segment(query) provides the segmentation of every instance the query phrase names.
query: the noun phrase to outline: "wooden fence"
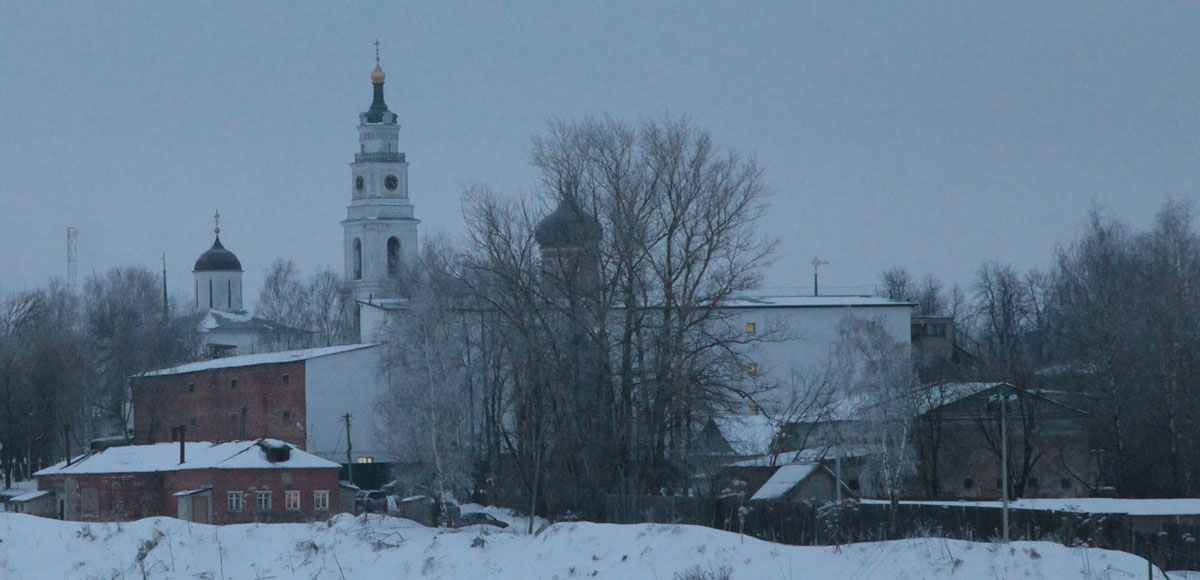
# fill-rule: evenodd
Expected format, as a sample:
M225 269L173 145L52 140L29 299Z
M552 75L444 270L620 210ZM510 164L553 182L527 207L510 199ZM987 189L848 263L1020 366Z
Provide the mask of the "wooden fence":
M614 495L609 497L607 521L611 523L673 523L701 525L743 534L764 540L791 545L824 545L921 537L937 537L973 541L996 541L1002 537L1002 514L1000 509L987 507L900 504L895 511L887 504L862 504L852 500L837 504L812 505L808 504L790 505L784 502L747 502L739 498L708 500L693 497ZM1010 513L1010 539L1052 541L1068 546L1085 546L1125 551L1146 558L1164 570L1200 570L1200 526L1166 524L1155 534L1136 529L1130 516L1123 514L1089 514L1063 511L1012 509Z

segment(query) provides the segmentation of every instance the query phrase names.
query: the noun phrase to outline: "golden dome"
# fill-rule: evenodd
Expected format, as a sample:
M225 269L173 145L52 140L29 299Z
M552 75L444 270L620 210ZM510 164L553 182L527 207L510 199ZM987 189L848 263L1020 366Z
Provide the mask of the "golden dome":
M377 62L377 64L375 68L372 72L370 76L373 83L382 83L385 81L386 75Z

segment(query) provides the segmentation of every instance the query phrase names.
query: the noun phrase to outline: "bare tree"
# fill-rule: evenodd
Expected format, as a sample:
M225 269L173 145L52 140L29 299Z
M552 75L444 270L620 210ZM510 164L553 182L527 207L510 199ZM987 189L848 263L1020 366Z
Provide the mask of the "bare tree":
M299 270L292 259L279 258L275 260L265 273L265 277L255 309L255 316L278 323L290 329L308 329L309 325L307 305L308 301L307 290ZM283 336L277 336L271 337L281 341Z
M408 277L411 293L405 310L390 328L385 370L389 386L386 397L379 402L384 432L392 441L397 455L410 465L425 466L425 476L415 484L428 486L442 500L448 490L463 490L469 487L474 456L471 449L473 439L469 427L470 404L466 404L468 334L463 331L464 318L461 306L462 288L453 250L443 241L432 237L423 245L421 260Z
M86 327L96 375L96 387L90 404L101 411L102 415L109 423L101 428L109 432L124 433L131 418L131 396L127 379L134 374L187 360L197 350L195 329L182 327L163 317L162 292L159 277L145 267L127 266L114 268L102 275L93 275L85 282L83 299Z
M861 402L858 423L865 431L864 435L873 452L863 467L861 478L865 488L882 494L892 502L894 512L906 479L916 473L916 457L912 445L913 430L921 409L921 392L917 384L915 369L907 345L892 338L878 321L847 317L840 326L836 352L845 362L850 376L847 382L851 391L848 395Z
M314 273L308 285L305 295L307 300L305 317L314 333L317 346L330 346L348 342L349 331L344 302L345 296L340 276L331 268L325 267Z

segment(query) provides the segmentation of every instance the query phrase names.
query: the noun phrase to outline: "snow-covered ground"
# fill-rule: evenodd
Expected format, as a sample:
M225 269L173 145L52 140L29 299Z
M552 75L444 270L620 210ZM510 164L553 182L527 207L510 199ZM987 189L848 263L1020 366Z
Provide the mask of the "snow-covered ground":
M73 579L147 578L161 580L288 578L424 578L461 579L488 578L539 579L601 578L671 580L690 570L716 572L727 567L733 579L956 579L1010 578L1059 580L1147 578L1147 562L1125 553L1029 541L1003 545L936 539L923 539L860 544L840 548L782 546L703 527L653 524L629 525L569 523L553 524L537 535L527 535L515 525L503 530L479 526L454 530L429 529L407 520L376 515L355 517L343 514L323 523L213 526L191 524L171 518L153 518L121 524L90 524L58 521L19 514L0 514L0 577L15 580L54 578Z

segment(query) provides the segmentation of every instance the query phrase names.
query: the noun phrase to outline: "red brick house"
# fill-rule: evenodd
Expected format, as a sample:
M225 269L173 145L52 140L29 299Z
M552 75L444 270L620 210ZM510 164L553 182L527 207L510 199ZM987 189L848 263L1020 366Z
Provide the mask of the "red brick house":
M342 511L338 477L340 466L277 440L263 439L257 441L165 443L108 448L35 472L39 490L54 492L57 518L78 521L123 521L155 516L169 516L201 523L215 524L312 520Z

